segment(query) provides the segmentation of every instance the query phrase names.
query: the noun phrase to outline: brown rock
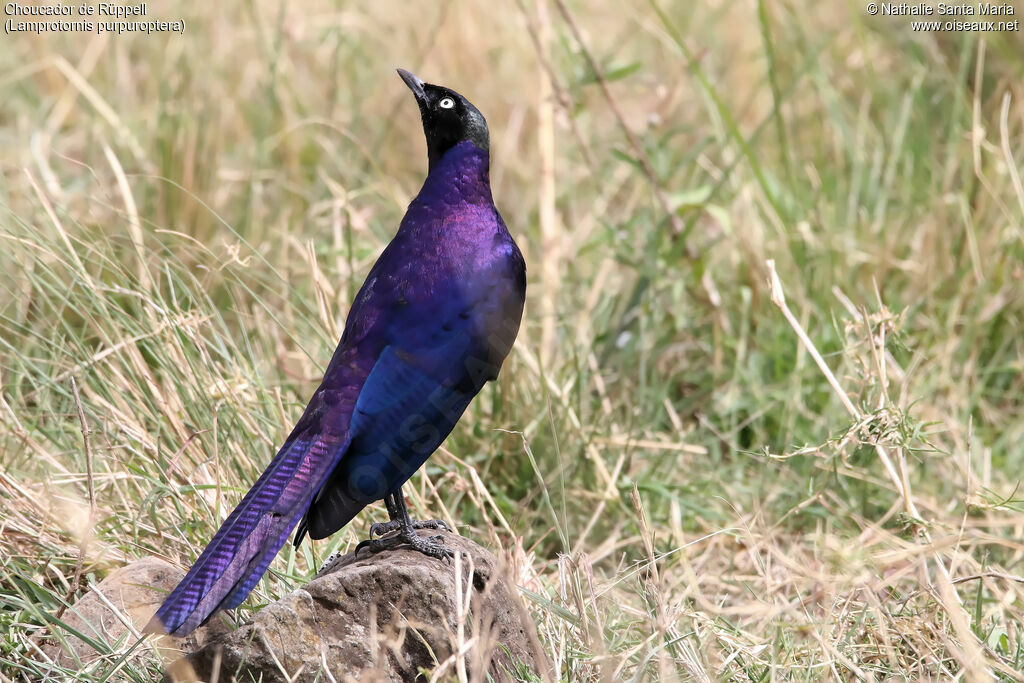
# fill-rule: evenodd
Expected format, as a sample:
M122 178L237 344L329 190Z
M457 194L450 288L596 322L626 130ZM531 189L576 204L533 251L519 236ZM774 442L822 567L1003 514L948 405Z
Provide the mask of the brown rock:
M61 629L61 639L53 639L43 647L44 651L57 666L74 669L86 665L105 655L97 651L92 645L75 635L76 631L91 639L105 643L115 652L125 652L129 650L166 595L185 576L183 571L160 559L149 557L117 569L79 598L60 618L68 629ZM199 631L186 641L167 638L158 639L156 647L164 657L173 658L179 657L181 652L193 650L203 638L203 633ZM142 659L154 657L153 650L147 644L136 648L132 662L139 663ZM134 632L130 634L126 622L133 624Z
M262 609L251 622L233 632L213 638L186 658L201 679L210 680L219 666L218 680L307 681L337 680L414 681L422 674L444 666L445 679L454 677L463 666L471 680L483 680L488 674L496 681L517 680L520 674L549 678L550 664L536 636L534 625L519 599L514 585L503 573L493 554L465 538L446 532L442 535L448 549L464 551L459 561L434 559L404 547L374 554L367 551L338 557L305 587ZM456 567L461 571L461 580L457 580ZM179 674L168 672L170 680Z

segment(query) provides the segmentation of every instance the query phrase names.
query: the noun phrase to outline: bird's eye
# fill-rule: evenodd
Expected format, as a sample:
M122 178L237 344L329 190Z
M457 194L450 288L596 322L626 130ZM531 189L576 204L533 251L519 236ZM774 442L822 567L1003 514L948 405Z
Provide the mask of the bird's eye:
M439 106L444 109L451 109L455 106L455 102L453 98L449 97L445 97L438 102Z

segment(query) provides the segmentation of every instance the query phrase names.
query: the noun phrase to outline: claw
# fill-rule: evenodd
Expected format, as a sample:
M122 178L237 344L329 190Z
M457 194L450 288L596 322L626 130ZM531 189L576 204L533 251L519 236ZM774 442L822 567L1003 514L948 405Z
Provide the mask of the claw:
M388 522L381 522L373 523L370 528L369 533L370 538L372 539L376 536L379 537L402 528L400 522L396 520L393 520Z
M371 537L371 538L364 540L357 544L353 554L357 557L360 550L365 547L370 549L374 553L384 549L386 545L391 545L389 544L385 544L385 539L375 539Z
M412 525L414 529L442 529L449 532L453 532L452 528L443 520L439 519L432 519L430 520L419 520L413 521Z
M426 539L415 534L402 539L408 544L420 552L434 558L441 559L449 559L453 557L453 552L443 546L443 538L439 535L435 536L430 539Z
M443 546L443 538L439 535L427 539L419 536L414 529L441 529L452 533L452 529L447 523L440 519L424 520L412 520L408 513L404 498L399 489L388 494L383 498L390 518L388 522L378 522L371 525L369 538L357 544L354 552L355 556L364 547L374 552L391 549L403 544L431 557L446 559L453 557L453 553Z
M372 540L375 537L382 537L389 533L400 530L402 527L400 520L393 520L386 522L377 522L372 524L369 531L369 535ZM450 532L454 532L451 528L444 520L436 519L430 520L412 520L412 529L441 529Z
M386 550L391 550L403 544L430 557L441 559L448 559L454 556L452 552L443 546L443 537L438 535L428 539L420 536L414 532L410 533L399 532L393 535L378 539L370 538L361 542L356 546L354 554L358 555L359 551L365 547L374 553Z

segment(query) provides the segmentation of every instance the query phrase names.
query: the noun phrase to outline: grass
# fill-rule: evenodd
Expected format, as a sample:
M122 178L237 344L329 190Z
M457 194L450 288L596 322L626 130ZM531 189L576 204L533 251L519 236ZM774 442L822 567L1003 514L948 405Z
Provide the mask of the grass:
M401 66L462 91L484 111L492 127L494 194L529 263L529 291L524 330L497 383L484 391L408 492L415 511L458 520L462 532L508 552L544 642L563 680L1023 678L1024 674L1024 498L1019 489L1024 463L1024 296L1024 68L1021 33L914 33L907 18L868 17L860 4L635 2L627 3L239 3L184 7L150 1L149 18L185 18L184 35L14 35L0 47L0 347L0 677L33 681L48 669L40 650L68 602L114 568L147 555L187 566L280 444L316 384L341 332L348 303L423 179L425 160L416 110L392 67ZM303 584L322 558L363 538L375 510L329 540L283 551L238 618ZM125 667L116 647L76 680L150 679L157 668ZM772 301L771 259L790 315Z

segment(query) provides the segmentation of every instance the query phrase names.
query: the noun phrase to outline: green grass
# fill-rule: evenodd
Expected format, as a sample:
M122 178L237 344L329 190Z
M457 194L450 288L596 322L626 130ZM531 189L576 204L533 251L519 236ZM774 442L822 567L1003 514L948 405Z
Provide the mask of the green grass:
M489 117L495 198L527 258L530 285L523 329L498 381L479 396L444 446L411 482L410 502L419 514L458 519L462 533L508 551L543 640L563 680L922 678L1024 677L1023 495L1024 381L1024 65L1021 34L913 33L905 18L867 17L861 4L571 3L403 3L227 3L188 7L150 1L149 18L185 17L188 28L181 36L6 36L0 54L0 499L0 676L36 680L48 667L39 650L62 603L133 558L154 555L186 567L281 443L322 374L356 289L420 185L426 164L417 112L393 68L399 65L465 93ZM329 540L283 551L238 618L306 582L320 559L363 538L375 509ZM854 406L854 417L771 298L767 260L773 259L792 313ZM151 678L153 671L116 663L125 643L77 679ZM901 483L889 477L882 457L906 471ZM85 445L72 380L76 381L89 440Z

